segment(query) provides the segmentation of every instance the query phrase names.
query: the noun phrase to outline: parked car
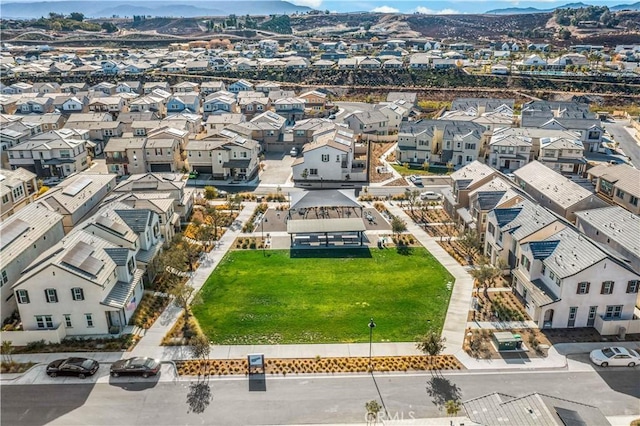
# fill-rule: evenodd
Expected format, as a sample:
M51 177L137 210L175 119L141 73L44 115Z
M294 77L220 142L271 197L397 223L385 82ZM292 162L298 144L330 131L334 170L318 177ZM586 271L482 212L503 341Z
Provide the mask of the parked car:
M60 183L61 181L61 179L57 177L50 177L43 180L43 185L46 186L51 187L56 185Z
M422 181L422 177L418 175L411 175L410 177L409 175L409 179L414 185L418 186L422 186L423 185Z
M194 170L189 173L189 179L196 179L198 177L199 173L197 170Z
M55 377L59 375L68 375L77 376L80 378L84 378L95 374L99 368L99 364L96 360L77 357L69 357L71 358L61 359L51 362L46 369L46 373L51 377Z
M149 377L151 375L157 375L161 368L161 364L159 360L147 357L133 357L135 358L124 359L113 363L110 370L111 376L116 377L120 375L140 375L145 378Z
M420 194L420 198L423 200L441 200L439 199L443 196L441 194L433 192L434 191L426 191Z
M292 149L291 147L290 154L292 157L296 157L298 154L298 149L295 147L293 147Z
M594 350L590 353L590 358L593 363L602 367L613 366L626 366L633 367L640 364L640 356L636 351L622 347L605 347L605 348Z

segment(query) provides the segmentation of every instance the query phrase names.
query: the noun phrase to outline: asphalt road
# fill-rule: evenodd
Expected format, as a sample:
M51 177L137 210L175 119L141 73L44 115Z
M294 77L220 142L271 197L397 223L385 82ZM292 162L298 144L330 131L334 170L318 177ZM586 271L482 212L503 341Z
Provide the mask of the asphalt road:
M632 162L635 167L640 167L640 146L624 127L628 124L627 120L617 120L613 121L608 121L604 123L606 130L610 133L614 140L618 142L626 155L630 157Z
M230 379L212 379L207 382L192 381L83 385L55 385L3 386L1 397L2 424L11 425L137 425L213 424L228 425L331 423L364 423L365 402L375 399L383 402L390 417L398 419L444 417L437 404L455 398L466 400L496 391L516 396L537 392L574 400L599 407L605 415L640 415L640 370L623 368L583 372L556 371L552 372L475 373L463 372L441 375L424 374L416 375L376 375L375 382L370 375L339 377L267 377L264 382L256 381L251 386L246 378Z

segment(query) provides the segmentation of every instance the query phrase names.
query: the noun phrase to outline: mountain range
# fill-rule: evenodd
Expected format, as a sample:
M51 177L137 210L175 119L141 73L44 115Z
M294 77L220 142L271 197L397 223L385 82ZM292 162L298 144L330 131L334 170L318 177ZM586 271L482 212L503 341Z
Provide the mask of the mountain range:
M556 7L549 9L540 9L532 7L522 8L513 7L513 8L494 9L486 12L488 14L519 14L542 13L551 13L557 9L565 9L569 8L574 9L590 6L583 3L570 3L562 6ZM609 9L613 11L627 10L640 10L640 1L633 4L623 4L609 7Z
M242 15L261 15L303 13L313 10L308 7L295 5L286 1L275 0L253 1L206 2L200 1L147 1L135 0L126 2L122 1L98 1L77 0L49 2L43 1L23 3L16 2L4 3L0 6L1 18L27 19L45 17L51 12L66 14L73 12L81 12L88 18L100 18L117 16L121 17L139 15L162 17L186 17Z

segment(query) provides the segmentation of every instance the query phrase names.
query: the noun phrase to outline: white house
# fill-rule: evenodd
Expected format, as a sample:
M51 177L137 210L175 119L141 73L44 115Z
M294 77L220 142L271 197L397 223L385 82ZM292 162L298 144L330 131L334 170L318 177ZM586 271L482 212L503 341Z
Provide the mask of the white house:
M0 254L2 258L2 264L0 272L0 281L1 297L0 306L3 320L9 316L17 307L11 288L18 280L23 269L44 252L61 240L64 236L64 231L62 223L63 216L57 213L43 203L32 203L14 214L0 223Z

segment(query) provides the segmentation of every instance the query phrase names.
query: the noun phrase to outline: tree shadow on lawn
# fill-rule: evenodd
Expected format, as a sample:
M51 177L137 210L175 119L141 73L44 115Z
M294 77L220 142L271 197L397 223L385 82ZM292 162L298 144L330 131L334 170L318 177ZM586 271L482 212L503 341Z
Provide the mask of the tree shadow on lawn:
M338 248L316 249L290 249L290 259L299 258L372 258L370 250L367 246L362 248L350 248L346 249Z

